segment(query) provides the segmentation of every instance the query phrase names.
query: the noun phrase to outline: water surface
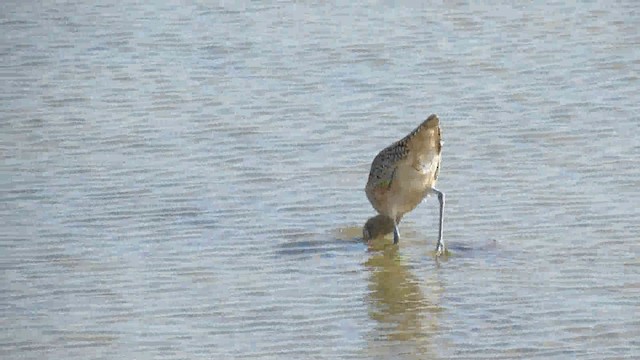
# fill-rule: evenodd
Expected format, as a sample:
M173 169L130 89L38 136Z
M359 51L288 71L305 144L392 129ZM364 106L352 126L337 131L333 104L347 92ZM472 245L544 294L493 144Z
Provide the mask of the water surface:
M0 248L0 356L4 359L232 359L361 359L634 358L640 356L640 194L640 96L640 19L636 2L501 6L405 2L401 5L360 3L312 5L283 1L267 5L251 3L175 3L148 5L136 2L92 4L3 1L0 5ZM360 226L374 213L363 192L371 160L379 150L409 132L432 112L440 115L445 143L439 188L447 193L445 237L452 256L437 262L433 255L437 233L437 200L431 197L403 220L400 247L391 246L390 236L368 245L360 242Z

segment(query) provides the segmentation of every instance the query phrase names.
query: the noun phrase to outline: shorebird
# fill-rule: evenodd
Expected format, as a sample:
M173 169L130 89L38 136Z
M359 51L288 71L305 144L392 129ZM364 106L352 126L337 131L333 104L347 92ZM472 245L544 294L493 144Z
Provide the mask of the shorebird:
M382 233L392 225L395 245L399 242L400 234L397 226L403 216L414 209L426 197L432 193L437 195L440 206L439 235L436 247L436 256L442 255L445 250L443 239L443 220L445 200L445 194L435 187L440 168L442 143L438 117L433 113L415 129L402 139L380 151L373 160L365 190L368 199L377 212L389 220L384 221L377 217L371 218L364 227L362 235L366 238L371 238L375 235Z

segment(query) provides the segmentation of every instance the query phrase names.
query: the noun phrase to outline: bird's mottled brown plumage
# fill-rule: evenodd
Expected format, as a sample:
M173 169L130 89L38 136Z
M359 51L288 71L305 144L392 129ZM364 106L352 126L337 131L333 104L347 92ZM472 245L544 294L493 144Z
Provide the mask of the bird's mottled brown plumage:
M374 158L365 190L369 201L379 214L386 216L395 221L397 234L397 224L403 215L411 211L431 192L437 192L441 198L441 211L444 205L444 195L434 188L438 177L440 168L442 143L438 115L432 114L415 129L402 139L385 148ZM395 242L399 236L395 234Z

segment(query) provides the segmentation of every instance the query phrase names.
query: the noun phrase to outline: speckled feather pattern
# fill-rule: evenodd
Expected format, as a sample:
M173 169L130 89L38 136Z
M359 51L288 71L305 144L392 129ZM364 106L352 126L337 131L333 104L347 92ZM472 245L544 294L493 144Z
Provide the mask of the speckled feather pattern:
M400 160L406 158L409 152L409 149L407 145L407 138L405 138L380 151L375 158L371 166L367 187L374 186L389 186L392 180L395 164Z

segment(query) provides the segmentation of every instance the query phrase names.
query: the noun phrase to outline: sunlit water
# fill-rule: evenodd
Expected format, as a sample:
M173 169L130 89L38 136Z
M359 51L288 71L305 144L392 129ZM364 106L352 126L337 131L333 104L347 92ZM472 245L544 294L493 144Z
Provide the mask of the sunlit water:
M634 2L506 6L405 3L401 5L360 3L311 5L282 2L270 4L146 3L19 2L10 0L0 3L0 227L0 357L4 359L225 359L236 358L283 359L574 358L640 358L640 78L640 7ZM363 244L360 227L374 213L363 192L370 162L378 151L410 131L432 112L440 115L445 143L439 188L447 193L445 237L452 255L436 262L433 251L437 234L437 199L429 198L402 221L400 247L391 246L390 237Z

